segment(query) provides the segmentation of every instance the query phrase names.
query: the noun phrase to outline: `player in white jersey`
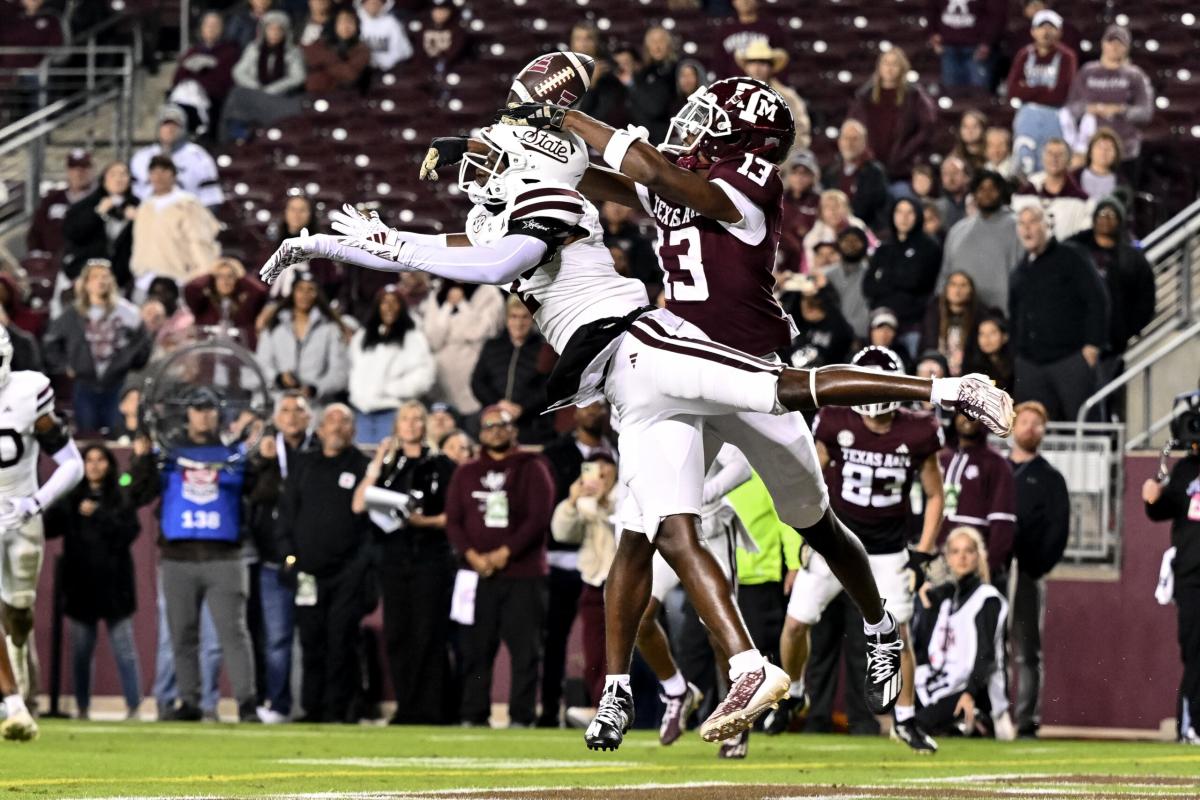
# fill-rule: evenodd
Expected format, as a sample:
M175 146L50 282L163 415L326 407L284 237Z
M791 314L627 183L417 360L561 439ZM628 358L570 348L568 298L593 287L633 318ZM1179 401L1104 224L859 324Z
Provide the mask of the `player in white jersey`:
M549 396L563 405L607 397L621 423L621 480L629 489L621 516L624 534L605 595L621 599L621 614L606 612L609 675L597 717L585 737L591 748L616 749L632 719L632 699L628 689L628 666L641 613L649 599L652 557L657 549L673 567L705 623L730 658L732 686L728 697L701 726L701 736L713 742L739 734L786 692L790 679L755 651L716 560L698 544L695 519L700 510L704 471L703 419L745 411L780 413L826 405L920 399L961 405L1003 434L1010 430L1011 399L976 378L929 380L892 376L840 366L810 371L787 368L714 343L697 328L669 311L648 307L641 284L617 276L594 223L594 208L574 189L587 167L586 150L575 136L496 124L481 133L486 153L466 155L459 183L484 211L476 210L468 233L434 237L396 231L354 212L335 216L334 227L347 236L306 235L285 241L261 271L268 283L291 265L319 256L386 271L418 270L454 280L508 286L524 300L560 357L548 385Z
M35 737L37 730L21 698L28 692L34 604L44 548L42 512L79 482L83 474L82 457L62 422L54 415L54 394L47 376L31 371L11 371L13 348L8 332L0 326L0 615L6 635L6 659L15 675L14 687L6 686L4 664L0 664L0 690L6 694L4 702L8 717L0 730L5 738L24 739ZM37 480L38 456L44 449L59 465L40 489Z

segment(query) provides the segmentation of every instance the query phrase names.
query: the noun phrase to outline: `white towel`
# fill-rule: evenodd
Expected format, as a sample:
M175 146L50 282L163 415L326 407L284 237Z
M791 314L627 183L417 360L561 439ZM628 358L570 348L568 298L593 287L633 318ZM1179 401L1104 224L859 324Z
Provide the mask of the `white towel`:
M1155 598L1160 605L1169 605L1173 598L1174 584L1173 563L1176 553L1176 547L1171 547L1164 552L1160 568L1158 581L1155 592Z

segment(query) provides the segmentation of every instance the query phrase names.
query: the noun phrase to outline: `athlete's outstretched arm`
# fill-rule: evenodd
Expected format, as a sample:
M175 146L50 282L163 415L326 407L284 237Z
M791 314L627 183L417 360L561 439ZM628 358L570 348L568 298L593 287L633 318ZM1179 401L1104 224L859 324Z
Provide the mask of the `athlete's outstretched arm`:
M577 134L590 146L602 153L607 164L632 180L667 200L687 206L703 216L720 221L734 223L741 221L742 215L724 191L698 174L681 168L672 163L653 146L626 131L619 131L581 112L572 110L564 114L562 130Z
M632 179L618 171L609 168L592 165L586 170L583 177L576 188L593 203L598 205L604 202L611 202L638 210L643 208L637 195L636 184Z

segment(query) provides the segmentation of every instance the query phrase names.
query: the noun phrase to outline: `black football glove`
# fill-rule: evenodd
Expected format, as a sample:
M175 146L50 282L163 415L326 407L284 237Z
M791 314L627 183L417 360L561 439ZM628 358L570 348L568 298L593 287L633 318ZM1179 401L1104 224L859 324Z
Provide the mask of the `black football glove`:
M499 110L493 119L496 123L530 127L536 129L561 130L568 109L562 108L557 106L534 103L521 103Z
M433 139L421 165L419 176L420 180L434 181L438 179L437 169L443 167L453 167L461 161L467 151L469 139L465 137L439 137Z
M909 547L908 552L908 564L901 570L908 573L908 578L910 591L915 594L926 581L926 566L936 558L935 554L925 553Z

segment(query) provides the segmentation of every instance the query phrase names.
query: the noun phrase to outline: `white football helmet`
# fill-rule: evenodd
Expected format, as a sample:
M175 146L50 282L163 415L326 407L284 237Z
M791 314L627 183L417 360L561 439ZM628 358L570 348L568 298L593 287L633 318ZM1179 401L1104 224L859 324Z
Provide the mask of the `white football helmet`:
M901 375L905 374L903 362L899 356L891 349L878 346L868 346L856 354L851 361L853 365L876 371ZM900 402L890 402L851 406L854 411L864 416L871 417L879 417L896 411L900 406Z
M512 187L519 188L522 183L551 182L572 187L577 186L589 164L586 146L578 136L558 131L538 130L527 127L498 124L480 130L478 137L489 149L486 153L467 153L461 162L458 185L475 204L503 204L516 194ZM481 184L477 179L478 172L486 176Z
M8 383L12 370L13 355L14 351L10 335L4 327L0 325L0 388Z

